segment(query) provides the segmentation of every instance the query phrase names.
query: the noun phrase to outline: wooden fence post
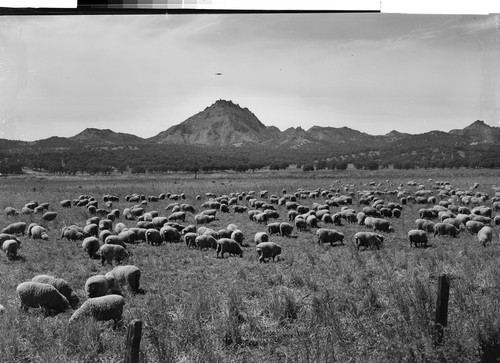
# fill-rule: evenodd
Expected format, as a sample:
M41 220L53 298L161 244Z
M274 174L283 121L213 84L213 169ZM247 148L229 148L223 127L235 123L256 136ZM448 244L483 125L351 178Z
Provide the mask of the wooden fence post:
M134 319L129 323L127 331L127 336L125 354L125 363L138 363L139 361L140 343L142 331L142 321L138 319Z
M448 316L448 307L449 295L450 281L449 277L445 273L439 277L438 284L438 288L436 308L435 326L436 328L436 344L441 345L443 341L444 327L447 326Z

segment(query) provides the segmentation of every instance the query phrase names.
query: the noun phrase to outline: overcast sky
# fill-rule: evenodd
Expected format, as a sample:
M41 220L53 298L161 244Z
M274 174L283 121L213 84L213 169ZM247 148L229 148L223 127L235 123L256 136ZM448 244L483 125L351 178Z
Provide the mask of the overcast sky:
M281 129L300 126L306 130L314 125L351 128L372 134L384 134L394 129L403 132L416 133L465 127L479 118L491 126L499 126L500 114L498 27L499 16L367 14L223 14L219 15L0 17L0 138L34 140L54 136L73 136L87 127L106 128L145 137L151 137L184 120L220 99L230 100L250 109L266 126L274 125Z

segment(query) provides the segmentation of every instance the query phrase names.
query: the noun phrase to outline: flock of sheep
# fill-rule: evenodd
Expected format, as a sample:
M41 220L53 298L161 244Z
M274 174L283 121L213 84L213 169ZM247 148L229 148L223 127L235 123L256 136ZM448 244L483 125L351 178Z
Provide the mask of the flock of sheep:
M109 273L89 277L85 285L86 301L78 307L80 299L65 279L42 274L18 285L17 292L23 309L41 307L55 313L75 308L70 323L85 316L100 320L121 321L125 300L121 291L123 285L133 294L145 292L140 288L141 269L133 265L120 265L128 260L131 246L138 243L157 246L167 243L184 242L187 248L214 249L217 257L224 258L225 254L242 257L246 247L244 232L233 223L222 229L215 230L209 226L223 213L246 214L251 222L263 228L252 237L259 262L279 260L284 248L271 240L273 236L294 237L294 231L306 232L315 231L316 241L321 244L344 245L344 239L353 241L357 249L380 249L384 242L384 233L395 232L390 218L400 218L408 204L422 204L414 229L407 232L410 247L427 247L428 235L457 237L463 230L476 236L483 245L491 242L495 233L492 226L500 224L500 216L493 216L493 212L500 210L500 193L495 191L493 196L477 191L478 184L467 190L453 188L450 183L428 180L433 184L431 189L411 181L392 190L379 190L383 183L372 183L354 193L354 185L345 184L326 189L320 188L313 190L299 189L292 193L282 190L280 195L269 195L268 191L231 193L226 195L207 193L204 197L196 195L196 203L202 208L197 212L195 206L185 203L185 194L162 194L158 196L128 195L123 198L130 205L121 211L112 206L121 200L118 196L106 195L101 198L105 208L99 208L97 198L84 194L75 199L60 201L61 208L85 208L90 217L81 225L63 226L60 239L81 243L82 251L91 259L99 259L102 265L116 265ZM46 227L58 217L58 213L49 209L49 204L30 201L20 211L10 206L4 211L9 218L40 213L41 224L16 221L3 228L0 234L0 244L9 259L17 259L22 236L26 234L32 239L49 240ZM164 216L148 207L163 200L169 200ZM346 224L358 225L361 230L348 237L339 229ZM195 224L186 224L190 220Z

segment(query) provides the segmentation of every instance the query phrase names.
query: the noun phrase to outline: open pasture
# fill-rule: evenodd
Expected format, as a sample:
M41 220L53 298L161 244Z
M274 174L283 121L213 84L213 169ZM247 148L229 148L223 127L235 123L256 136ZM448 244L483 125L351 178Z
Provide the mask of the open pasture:
M126 324L133 319L143 319L141 359L146 362L230 362L435 361L491 361L500 355L500 255L499 226L492 225L495 232L492 243L482 246L476 236L462 229L457 238L429 236L428 248L410 248L407 232L415 227L420 208L432 208L433 204L406 203L399 218L387 218L394 229L393 233L379 232L385 239L380 249L356 250L353 235L370 228L343 220L341 227L320 222L319 227L333 228L345 235L344 245L318 244L314 228L304 231L293 230L292 237L270 236L283 250L278 262L259 263L253 238L256 232L267 231L267 226L250 220L247 213L217 213L217 219L207 226L217 231L234 222L245 235L243 257L216 258L215 250L188 249L184 242L152 246L142 242L126 246L131 255L128 262L141 268L141 286L146 293L134 295L125 291L124 324L114 330L111 322L88 321L68 325L72 310L50 317L39 309L21 310L15 286L40 274L49 274L67 280L84 303L84 282L91 276L108 272L113 267L92 259L81 249L81 241L61 240L61 228L74 223L82 227L91 216L85 207L61 208L59 201L89 194L104 208L103 195L118 195L121 201L112 203L120 211L135 204L124 201L132 193L157 196L162 193L185 193L186 199L177 202L191 204L199 214L208 192L217 195L255 191L255 198L268 202L271 195L281 197L283 188L291 195L301 188L310 191L319 188L343 195L354 193L351 208L360 211L366 205L359 205L359 191L405 191L412 196L421 184L438 196L437 181L448 181L452 189L468 191L479 182L473 193L484 192L490 196L484 204L490 207L500 175L496 171L469 170L381 171L370 172L348 171L338 173L289 171L210 175L180 175L53 178L46 176L0 178L0 228L16 221L37 222L47 228L49 241L35 240L21 235L20 259L10 261L4 253L0 255L0 303L6 307L1 317L0 354L2 361L96 362L121 361L124 355ZM451 278L448 325L445 329L443 345L435 345L434 326L437 279L444 272ZM30 200L50 203L49 209L58 213L54 221L41 221L41 214L8 216L3 211L9 206L20 210ZM164 207L175 202L167 198L144 206L146 211L157 210L161 216L171 215ZM300 204L311 207L313 203L325 203L325 196L296 200ZM386 202L401 203L394 193L376 195ZM273 203L280 216L276 221L288 221L286 208ZM137 222L121 217L115 221L133 227ZM185 224L194 224L194 215L188 212ZM331 206L331 213L339 212L342 206ZM244 197L238 204L251 207ZM264 198L258 195L263 189L269 192ZM417 185L407 185L412 179Z

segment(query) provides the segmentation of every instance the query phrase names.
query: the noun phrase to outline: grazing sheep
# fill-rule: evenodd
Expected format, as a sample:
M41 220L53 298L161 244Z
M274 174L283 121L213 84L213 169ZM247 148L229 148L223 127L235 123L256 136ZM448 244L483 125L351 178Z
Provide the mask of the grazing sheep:
M206 214L198 214L194 216L194 217L196 224L208 224L214 221L215 220L215 216Z
M99 238L104 244L104 242L108 236L112 235L112 232L108 230L104 230L99 233Z
M428 240L426 232L422 230L417 229L413 229L408 232L408 236L410 243L410 248L412 247L412 243L415 247L419 247L422 246L427 247Z
M83 231L84 230L79 227L74 225L73 225L62 227L61 240L65 238L68 240L74 241L78 240L82 240L84 239L84 235Z
M357 232L354 236L356 246L358 250L363 246L366 249L370 247L377 247L378 250L382 244L385 238L381 235L373 232Z
M269 235L277 234L280 233L280 227L281 223L277 222L272 222L274 223L269 223L267 226Z
M23 206L21 210L21 213L24 215L30 215L34 213L34 210L29 208L25 206Z
M5 241L2 244L2 249L6 254L9 260L11 260L17 258L18 248L19 250L19 245L16 240L10 239Z
M84 317L91 317L98 321L104 321L113 320L115 325L116 325L122 320L123 308L125 304L125 300L122 296L113 294L99 297L91 298L84 302L81 307L74 312L69 320L70 324L79 320Z
M10 224L1 231L1 233L4 233L16 235L20 234L24 235L26 230L27 224L23 222L16 222Z
M455 219L460 221L461 224L465 226L466 223L471 219L470 215L466 214L460 214L460 213L456 215Z
M366 217L367 217L365 213L361 212L359 212L356 217L357 219L357 223L360 225L364 225L364 221Z
M88 278L85 284L85 292L88 298L103 296L109 293L109 292L113 293L118 291L118 285L116 281L112 275L95 275Z
M5 210L6 215L9 216L17 216L19 213L15 208L11 207L6 207ZM30 209L32 208L27 208Z
M136 235L132 230L128 229L124 229L118 234L118 238L126 244L134 244L136 240Z
M88 255L91 259L95 259L96 258L96 254L100 247L101 246L99 241L96 237L92 236L84 239L82 243L82 248L86 253L87 251Z
M112 221L108 219L103 219L99 221L99 230L107 230L112 231Z
M477 221L482 223L486 225L492 224L491 223L491 218L485 216L477 215L473 215L472 219L470 220L475 221Z
M267 241L268 242L263 242L259 243L256 247L256 250L259 256L259 263L266 262L267 262L271 257L274 263L276 257L280 255L282 251L282 247L276 243Z
M345 216L345 220L350 224L357 223L357 215L354 213L346 213Z
M142 242L146 242L146 236L145 236L147 229L133 227L128 229L134 233L134 243L142 241Z
M493 230L492 228L488 226L483 226L485 227L481 228L477 234L478 239L480 243L484 246L486 246L487 243L491 243L491 242L493 238Z
M334 223L332 215L328 213L324 213L321 217L321 221L326 224L332 224Z
M243 258L243 251L240 245L235 241L231 239L223 238L218 241L217 242L217 248L216 252L217 254L217 258L219 257L219 253L221 254L221 258L224 258L224 253L227 253L226 252L230 255L238 255Z
M96 216L94 217L92 217L86 220L86 225L94 224L98 225L100 220L100 218Z
M164 241L160 233L161 232L154 228L149 228L148 230L147 228L145 235L146 239L146 243L155 246L160 246L163 242Z
M249 208L245 206L235 205L233 207L233 212L236 213L243 213L247 211L248 209Z
M21 301L21 308L25 310L29 308L37 308L41 307L54 312L59 313L64 311L70 308L70 305L67 299L53 286L49 284L29 281L31 282L23 282L17 286L16 291Z
M65 208L71 208L71 200L67 199L63 200L59 202L62 207Z
M111 277L121 286L127 286L131 292L136 293L141 292L140 285L141 270L137 266L133 265L125 265L123 266L118 266L106 274L105 276Z
M259 213L253 216L253 220L258 223L261 224L263 224L267 222L268 220L268 215L266 213L262 212L263 213Z
M287 215L288 215L288 220L290 221L294 221L297 215L299 215L299 213L295 210L290 210Z
M441 221L444 223L449 223L453 225L458 229L462 226L462 222L459 219L455 218L446 218Z
M45 221L51 221L55 220L57 216L57 212L55 212L49 211L51 212L47 212L42 215L42 219Z
M128 260L129 254L126 249L119 245L108 244L104 244L99 248L98 253L101 257L101 263L103 267L106 260L111 266L114 259L118 265L124 260Z
M241 230L237 229L238 230L233 231L230 238L234 240L242 246L243 246L244 236L243 232Z
M182 237L180 232L175 228L174 228L169 225L164 225L160 230L160 235L163 241L164 241L168 243L173 243L180 242Z
M178 212L172 213L168 218L169 221L175 221L179 220L183 222L184 222L186 217L186 213L182 211L180 211Z
M32 278L32 282L45 283L54 286L68 301L70 305L73 309L78 305L79 299L77 295L73 290L67 281L61 278L57 278L49 275L38 275Z
M447 223L436 223L434 229L435 229L434 236L435 238L437 234L439 236L449 235L453 237L458 237L459 231L454 225Z
M114 245L118 245L124 248L125 249L127 248L125 242L118 236L114 235L110 235L105 239L104 244Z
M318 220L316 216L314 215L309 215L308 217L307 215L306 221L307 225L311 228L317 228L318 226Z
M196 233L197 231L197 230L195 225L189 225L185 227L181 232L181 234L185 235L187 233Z
M221 237L218 232L212 229L208 228L203 229L200 228L201 231L202 229L202 234L201 232L200 235L209 235L215 238L216 239L220 239ZM229 238L231 237L226 237Z
M38 225L34 225L29 232L31 233L31 237L36 240L37 239L47 240L50 238L49 237L45 228Z
M256 245L263 242L268 242L270 237L269 238L269 234L265 232L257 232L254 237L254 241Z
M99 228L98 224L90 223L92 224L87 224L87 225L83 227L83 232L86 237L93 236L97 237L99 233Z
M372 223L372 225L375 231L391 232L395 232L393 228L387 220L380 218L373 218Z
M283 222L279 224L279 231L282 237L290 237L292 233L294 228L292 224L285 222Z
M196 236L194 244L199 249L206 249L211 248L216 249L217 247L217 241L212 235L208 234L202 234L204 235Z
M307 229L307 223L304 219L300 218L297 217L295 220L295 227L296 227L298 231L306 231Z
M234 232L226 228L225 229L221 229L217 231L218 237L221 238L231 238L231 234Z
M192 232L187 232L189 233L185 233L183 237L187 247L189 248L194 247L196 246L195 241L196 237L198 236L196 233Z
M318 239L318 243L330 243L331 247L336 242L341 242L339 243L344 244L343 242L345 235L333 229L331 229L321 228L316 231L316 235Z
M435 226L434 222L424 219L417 219L415 222L415 228L421 230L422 230L428 233L434 233L434 230Z
M481 222L477 221L468 221L465 226L466 226L467 231L472 234L477 234L484 226L485 225Z
M0 233L0 244L2 244L7 240L14 240L19 244L17 245L21 246L21 240L14 235L4 233Z

